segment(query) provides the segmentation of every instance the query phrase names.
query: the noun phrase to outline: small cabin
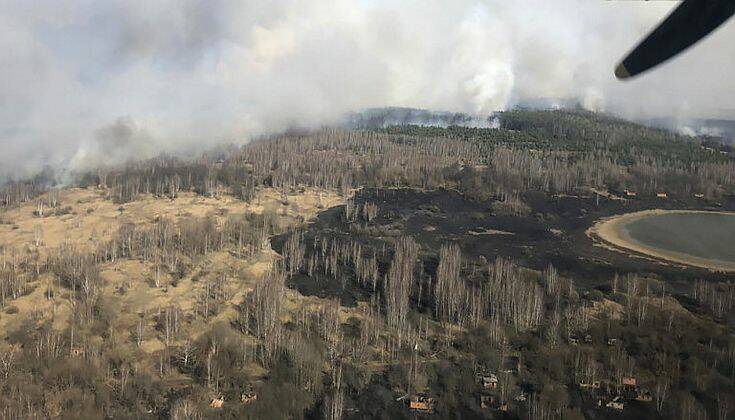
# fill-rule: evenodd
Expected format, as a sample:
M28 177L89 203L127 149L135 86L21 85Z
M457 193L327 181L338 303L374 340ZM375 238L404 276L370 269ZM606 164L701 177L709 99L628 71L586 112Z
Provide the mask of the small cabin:
M696 193L695 192L694 197L700 199L704 199L705 195L701 193Z
M248 405L252 403L257 400L257 394L251 391L247 392L243 392L241 395L241 402L246 405Z
M606 407L609 408L616 410L623 410L624 408L624 403L622 397L618 396L615 397L615 398L606 404Z
M221 397L217 398L213 398L210 402L209 406L212 408L216 408L218 409L223 407L224 403L224 399Z
M623 389L633 391L637 389L637 381L635 377L623 377L622 380Z
M636 395L635 399L636 401L647 402L651 402L653 399L652 393L650 391L646 390L639 390Z
M596 389L600 389L601 387L601 382L599 381L591 381L589 382L583 381L579 383L580 388Z
M483 387L483 388L488 389L493 389L491 390L497 389L498 384L498 380L497 376L493 373L488 373L490 374L486 374L480 375L480 379L479 381Z
M610 338L607 343L609 347L610 346L615 346L617 343L617 339L615 338Z
M626 189L624 192L625 196L629 198L635 198L637 195L638 194L634 191L628 190Z
M435 402L433 398L423 395L415 395L411 397L409 403L409 407L411 411L430 414L434 412Z
M491 395L480 395L480 407L483 409L487 409L492 408L495 402L495 397Z
M657 194L656 192L656 197L659 198L668 198L668 196L666 192L658 192Z

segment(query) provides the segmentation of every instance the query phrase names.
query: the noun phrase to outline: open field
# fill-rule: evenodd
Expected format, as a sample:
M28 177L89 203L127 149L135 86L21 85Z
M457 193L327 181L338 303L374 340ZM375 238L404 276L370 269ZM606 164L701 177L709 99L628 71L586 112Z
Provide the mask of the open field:
M174 200L149 196L120 206L105 198L106 190L74 188L60 191L58 208L49 210L41 217L35 214L36 203L29 203L0 213L0 218L6 222L0 225L0 260L4 265L28 256L42 260L64 245L81 252L91 252L103 242L111 240L121 227L128 224L144 227L164 218L175 223L188 218L214 217L221 224L226 217L267 212L278 215L280 224L285 228L310 220L321 210L344 202L341 196L325 190L306 189L285 193L263 188L250 203L246 203L229 196L217 198L205 197L191 193L182 193ZM195 321L190 338L196 338L206 324L221 321L230 322L236 315L235 306L241 303L244 297L271 268L278 255L267 249L251 259L243 259L225 250L211 253L195 261L189 273L172 285L171 273L157 272L153 263L134 259L122 259L103 263L100 268L104 286L101 293L111 312L116 313L113 325L116 330L127 331L134 329L140 318L146 318L173 304L185 312L192 312L208 280L223 276L229 304L213 319ZM68 328L72 309L68 291L57 286L53 275L45 273L28 284L29 293L12 300L9 304L12 309L0 313L0 336L5 337L27 319L49 320L58 332ZM140 345L148 354L162 348L161 341L152 335ZM153 279L157 276L164 287L155 287ZM48 290L57 290L53 297L47 297ZM289 295L293 300L300 296L292 291Z
M215 198L189 193L181 193L174 199L145 196L138 200L120 205L106 199L106 190L74 188L60 191L59 204L56 208L48 209L42 217L35 215L37 208L34 201L0 213L0 247L7 255L13 250L20 252L37 251L43 255L49 250L66 243L73 245L81 250L90 250L97 244L110 239L124 224L146 225L163 218L176 222L188 217L215 216L219 221L230 215L252 213L259 214L268 211L297 220L307 220L314 217L320 210L342 203L337 194L311 189L283 193L270 189L261 189L253 200L247 203L229 196Z

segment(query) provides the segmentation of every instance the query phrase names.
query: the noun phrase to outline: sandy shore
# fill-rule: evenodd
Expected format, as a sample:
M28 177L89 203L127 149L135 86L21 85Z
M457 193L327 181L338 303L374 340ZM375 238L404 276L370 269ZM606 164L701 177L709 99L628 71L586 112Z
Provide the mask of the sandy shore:
M647 246L631 238L625 228L629 224L642 218L656 215L678 213L700 213L732 215L734 213L724 212L716 212L689 210L672 210L654 209L613 216L599 220L592 227L587 230L587 235L600 244L621 252L630 251L657 259L680 264L704 268L714 271L722 271L731 272L735 271L735 263L727 261L701 258L678 252Z

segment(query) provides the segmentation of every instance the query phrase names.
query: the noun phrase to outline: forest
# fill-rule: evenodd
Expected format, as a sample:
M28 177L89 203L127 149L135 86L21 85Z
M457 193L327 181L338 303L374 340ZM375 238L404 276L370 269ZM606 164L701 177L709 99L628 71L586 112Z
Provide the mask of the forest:
M32 179L11 181L0 193L0 287L0 417L5 418L496 418L544 419L593 418L735 419L735 336L732 328L735 291L733 275L659 266L595 250L581 239L589 221L621 209L622 197L634 191L636 208L661 206L656 194L667 193L667 207L735 209L735 154L715 139L684 136L585 111L513 111L499 113L499 128L439 127L409 125L355 129L323 128L308 132L267 136L191 158L170 155L74 174L74 183L60 187L50 168ZM110 208L82 245L66 241L50 247L52 223L80 224ZM546 257L557 241L559 249L596 259L584 269ZM138 207L175 202L181 214L146 213L147 220L124 219ZM187 210L187 203L212 203L212 213ZM315 195L314 215L297 198L308 194ZM464 222L488 227L476 233L456 228ZM495 226L527 228L527 236L505 232ZM136 299L153 294L159 299L143 309ZM88 199L69 200L69 191L84 191ZM26 230L23 242L7 239ZM406 193L421 202L411 208ZM22 213L27 223L12 218Z

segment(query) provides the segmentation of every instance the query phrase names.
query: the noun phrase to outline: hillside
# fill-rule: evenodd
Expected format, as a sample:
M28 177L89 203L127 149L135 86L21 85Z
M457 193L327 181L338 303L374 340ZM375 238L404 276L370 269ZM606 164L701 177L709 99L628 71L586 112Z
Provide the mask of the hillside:
M735 210L735 156L696 139L585 111L515 111L498 114L499 127L376 125L360 129L332 128L269 137L188 160L168 156L75 174L74 185L56 186L53 172L5 185L0 195L0 418L414 418L420 416L439 418L728 418L735 408L735 342L732 331L735 275L679 265L610 248L588 232L594 222L612 215L649 209Z

